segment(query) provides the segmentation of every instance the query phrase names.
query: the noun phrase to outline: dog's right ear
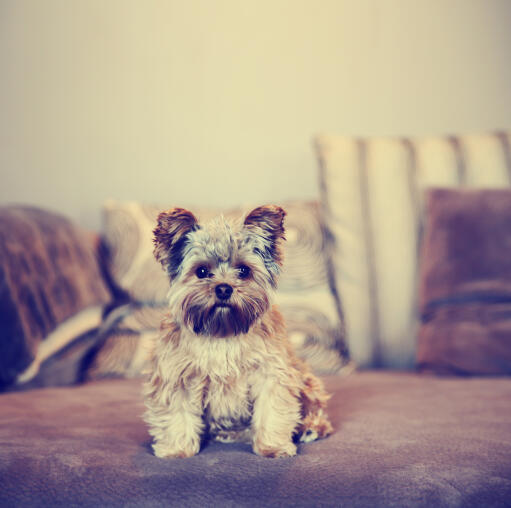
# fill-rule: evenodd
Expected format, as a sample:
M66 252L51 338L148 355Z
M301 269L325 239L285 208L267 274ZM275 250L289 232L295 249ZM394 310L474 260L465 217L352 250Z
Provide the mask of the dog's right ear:
M173 209L160 213L157 220L158 224L154 231L154 254L156 259L160 262L167 273L173 278L177 275L181 263L183 259L183 252L186 242L188 233L197 229L198 223L196 217L190 212L181 208L173 208Z

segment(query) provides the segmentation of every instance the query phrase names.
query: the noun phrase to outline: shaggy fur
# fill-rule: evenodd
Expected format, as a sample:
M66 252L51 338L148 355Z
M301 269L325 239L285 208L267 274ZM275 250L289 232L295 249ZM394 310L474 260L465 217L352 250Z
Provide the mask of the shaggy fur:
M296 455L295 440L310 441L326 436L333 430L324 412L328 397L321 383L295 355L287 339L282 317L272 302L282 258L281 244L284 239L284 210L274 205L255 208L243 221L229 223L221 217L202 227L191 212L177 208L161 213L154 231L155 255L170 278L169 315L162 323L160 336L154 346L150 376L145 385L147 411L145 417L154 440L153 449L157 457L189 457L198 453L203 440L209 437L225 442L244 440L251 442L255 453L267 457L285 457Z

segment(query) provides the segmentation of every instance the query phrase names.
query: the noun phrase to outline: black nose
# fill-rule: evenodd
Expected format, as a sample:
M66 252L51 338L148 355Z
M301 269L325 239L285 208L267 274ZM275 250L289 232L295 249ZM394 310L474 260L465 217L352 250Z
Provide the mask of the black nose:
M233 290L233 289L230 285L226 284L220 284L215 287L215 292L218 298L222 300L226 300L229 299L232 294Z

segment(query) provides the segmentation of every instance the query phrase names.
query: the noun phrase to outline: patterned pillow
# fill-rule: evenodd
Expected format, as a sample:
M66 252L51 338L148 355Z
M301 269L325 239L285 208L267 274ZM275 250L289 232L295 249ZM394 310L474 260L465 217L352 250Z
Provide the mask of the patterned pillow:
M335 240L330 260L343 307L350 355L361 366L409 368L414 366L417 322L417 254L422 226L423 191L427 186L506 187L510 186L511 168L510 133L484 134L455 137L407 138L354 138L332 135L318 136L316 145L320 163L322 199L327 226Z
M110 271L116 283L129 294L134 303L124 307L122 315L109 330L104 349L100 351L91 368L91 374L93 378L112 373L135 375L140 369L130 364L133 358L143 356L146 341L151 339L166 309L166 296L168 292L168 281L161 267L155 260L153 254L152 234L158 213L171 207L146 205L136 202L120 202L108 201L104 208L104 224L105 242L110 254ZM284 267L277 296L277 301L286 319L289 335L299 355L306 359L318 373L334 373L339 371L346 362L347 357L343 339L343 327L339 317L339 303L329 287L329 279L324 261L325 241L319 218L317 204L296 202L283 205L287 212L286 223L286 242ZM191 208L201 221L206 221L221 213L228 217L239 217L245 212L241 208L229 210ZM132 338L138 333L141 339L137 341ZM113 344L118 343L122 353ZM116 363L116 357L124 359Z
M96 255L96 240L63 217L40 209L16 206L0 208L0 389L8 386L16 380L21 383L29 381L37 374L42 363L83 333L100 324L103 306L110 300L110 293L104 282Z

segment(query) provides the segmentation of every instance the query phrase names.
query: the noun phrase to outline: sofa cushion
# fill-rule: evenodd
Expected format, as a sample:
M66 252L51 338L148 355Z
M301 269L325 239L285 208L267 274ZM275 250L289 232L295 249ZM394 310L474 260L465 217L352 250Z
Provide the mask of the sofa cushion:
M151 453L149 433L141 418L143 410L140 380L108 380L75 387L0 395L0 505L5 506L190 506L304 506L393 507L397 506L474 507L505 506L511 497L511 379L477 379L441 378L404 373L362 372L346 377L328 377L325 384L333 394L328 411L335 429L334 434L324 440L301 445L295 458L267 459L254 455L248 445L210 443L194 458L173 460L159 459Z
M36 375L42 362L69 344L72 340L100 323L103 305L109 301L110 293L103 279L96 255L97 238L79 228L62 216L41 209L17 206L0 208L0 390L9 385L17 378L25 383Z
M286 321L288 333L298 355L306 360L316 372L322 374L339 372L347 361L343 324L339 312L340 306L336 294L330 289L330 277L326 267L325 254L328 239L324 235L318 212L318 205L313 202L291 202L283 205L287 213L285 223L287 240L284 246L284 265L276 298ZM144 344L151 340L150 330L156 333L166 306L169 280L153 256L153 231L158 213L170 206L154 206L136 202L124 202L108 201L104 208L104 221L105 241L110 253L110 271L117 285L127 292L136 305L132 306L108 336L104 351L100 351L91 368L90 377L95 378L110 374L134 373L133 364L125 370L126 361L115 362L147 349ZM191 208L201 221L207 221L221 213L230 218L239 218L247 210L239 209L224 210L199 208ZM137 359L136 365L143 366Z
M511 375L511 190L463 190L435 189L427 193L426 222L421 261L420 296L421 322L418 341L417 361L420 369L446 374Z
M400 368L411 368L415 365L417 317L417 272L418 248L422 226L423 190L429 186L506 187L510 186L511 164L510 133L418 138L359 138L331 135L318 136L316 145L320 163L322 199L327 225L335 240L335 247L331 258L345 318L348 344L352 358L361 365Z

